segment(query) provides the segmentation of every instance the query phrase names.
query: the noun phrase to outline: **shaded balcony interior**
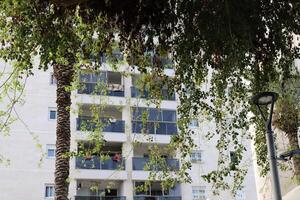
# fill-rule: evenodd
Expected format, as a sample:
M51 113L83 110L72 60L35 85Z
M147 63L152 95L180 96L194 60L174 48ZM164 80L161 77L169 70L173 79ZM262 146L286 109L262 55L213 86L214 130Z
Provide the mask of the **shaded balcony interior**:
M121 119L123 118L122 113L122 109L118 107L114 106L100 106L88 104L83 104L79 105L79 112L77 120L77 127L76 127L78 131L91 131L100 130L104 132L108 132L123 133L125 132L125 121Z
M143 188L145 184L145 182L141 181L135 181L134 184L134 189L135 187L134 194L134 200L181 200L181 191L180 184L177 184L173 187L168 189L164 189L159 181L155 182L151 182L149 186L146 187L146 190L140 188Z
M121 49L116 49L112 51L111 54L106 54L108 53L104 54L102 51L99 55L100 61L100 63L109 63L118 61L122 61L124 58L124 57L121 51L119 50Z
M87 169L108 170L125 170L125 159L122 154L122 143L106 143L100 148L96 145L90 142L86 142L81 141L83 142L78 142L78 154L81 156L76 157L76 165L75 165L77 169Z
M172 69L174 65L174 61L173 63L171 54L163 55L165 56L159 55L152 50L148 50L144 52L144 57L146 62L149 63L150 66L153 66L154 63L158 63L163 67L167 69ZM105 63L109 63L119 61L123 61L124 59L123 53L121 52L119 48L115 48L110 54L106 53L100 52L98 56L91 56L91 59L95 61L95 62L99 62L100 64ZM137 58L131 55L131 63L128 64L132 64L136 63L136 60ZM97 59L95 58L98 57Z
M142 75L138 74L134 74L133 73L132 78L131 97L140 98L150 98L151 92L150 94L149 88L147 88L143 81ZM164 100L169 100L174 101L175 99L175 95L174 91L173 94L170 93L167 86L163 86L161 90L161 98ZM159 80L156 81L159 82Z
M122 97L124 97L124 82L123 77L120 72L105 71L101 71L97 73L81 73L79 79L81 86L78 90L79 95L80 94L85 94L104 95Z
M96 180L98 181L90 180L77 180L77 190L75 198L75 200L126 200L126 196L122 196L123 190L122 192L122 187L123 181L108 181Z
M157 52L156 52L152 50L149 50L144 52L144 56L148 59L147 60L151 66L156 65L158 64L164 68L168 69L172 69L174 65L174 61L173 63L171 54L168 53L167 55L158 55Z
M177 130L177 124L176 126L177 118L176 111L174 110L167 110L154 108L132 107L131 112L132 110L132 132L135 133L151 134L166 135L175 135L178 133Z
M167 145L159 144L157 144L156 149L157 147L160 151L155 153L155 157L149 158L151 157L151 153L150 152L154 149L153 146L146 144L139 144L134 147L133 153L132 164L132 166L134 171L144 171L142 170L151 171L170 170L170 171L179 169L179 163L178 159L176 159L174 155L175 153L170 151Z

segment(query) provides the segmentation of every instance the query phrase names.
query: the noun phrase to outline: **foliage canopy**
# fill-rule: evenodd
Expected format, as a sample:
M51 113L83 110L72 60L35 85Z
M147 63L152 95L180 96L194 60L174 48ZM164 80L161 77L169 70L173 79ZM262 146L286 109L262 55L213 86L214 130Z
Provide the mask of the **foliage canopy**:
M149 75L147 80L150 82L158 77L179 94L181 104L178 109L181 118L179 122L180 134L173 139L172 145L176 146L182 154L183 169L188 169L190 165L186 158L194 146L191 138L192 132L187 129L191 116L196 117L200 115L208 116L209 121L215 124L216 128L207 133L207 137L214 137L218 139L217 147L220 153L218 164L218 169L208 174L205 179L214 183L217 188L228 189L230 184L226 183L224 176L234 176L233 190L239 189L246 171L241 164L242 156L245 151L244 141L252 137L248 131L251 123L257 122L257 133L255 137L259 165L267 167L266 150L262 129L256 118L250 119L247 114L252 109L248 102L250 96L259 91L268 90L270 82L289 78L294 70L292 63L299 55L299 44L295 43L295 37L300 31L300 2L296 0L287 1L283 0L276 1L248 0L235 1L195 0L189 1L181 0L155 1L119 0L107 1L89 0L65 1L49 0L3 0L0 4L0 36L2 43L0 50L0 56L6 61L13 61L16 68L21 69L20 73L30 73L33 66L33 57L40 56L39 68L46 70L49 66L58 65L70 65L77 69L91 64L90 57L98 58L99 52L110 53L114 50L114 44L118 41L119 47L126 56L127 62L132 66L137 66L140 71ZM145 54L149 50L159 56L171 54L174 61L175 76L171 80L166 78L163 72L164 68L159 58L149 67L149 63L145 61ZM230 146L236 152L239 165L232 175L228 161L227 152Z

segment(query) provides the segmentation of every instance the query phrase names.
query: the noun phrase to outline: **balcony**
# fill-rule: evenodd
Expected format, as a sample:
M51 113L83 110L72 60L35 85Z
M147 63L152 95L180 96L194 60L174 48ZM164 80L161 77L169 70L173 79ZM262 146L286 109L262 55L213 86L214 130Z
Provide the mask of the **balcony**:
M181 196L134 196L134 200L181 200Z
M125 121L123 120L110 120L106 118L103 118L99 120L101 121L99 122L103 123L103 127L102 131L105 132L124 133L125 131ZM77 127L76 127L79 132L81 130L86 131L92 131L96 129L97 125L98 124L94 122L91 117L80 117L76 119L77 121Z
M124 97L124 93L123 78L121 74L122 73L117 72L105 71L99 71L101 72L93 73L84 73L80 74L80 83L82 86L78 91L79 94L89 94L102 95L106 95L120 97Z
M133 166L133 170L144 170L145 167L149 161L149 158L139 157L134 157L132 158ZM172 170L178 170L179 168L179 161L176 159L165 159L166 163L167 166ZM156 166L155 164L153 165L148 164L151 170L157 171L161 170L161 167L157 164Z
M97 156L93 156L89 159L81 157L76 157L76 168L79 169L88 169L107 170L125 170L125 160L123 157L121 160L117 161L115 161L111 158L110 158L106 160L102 160Z
M75 196L75 200L126 200L126 197L124 196Z
M101 95L105 95L119 97L124 97L124 86L116 84L114 85L108 85L107 88L100 89L102 88L96 83L82 83L83 85L83 87L79 89L78 90L78 94L88 94Z
M149 134L168 135L177 135L178 131L177 132L177 127L176 123L172 122L147 122L144 125L142 121L132 121L132 132L135 133L144 133Z
M142 91L134 86L131 86L131 97L137 98L135 97L144 98L148 98L149 96L149 92L146 90L144 90ZM175 101L175 94L170 95L167 89L162 89L162 96L163 100L166 100Z

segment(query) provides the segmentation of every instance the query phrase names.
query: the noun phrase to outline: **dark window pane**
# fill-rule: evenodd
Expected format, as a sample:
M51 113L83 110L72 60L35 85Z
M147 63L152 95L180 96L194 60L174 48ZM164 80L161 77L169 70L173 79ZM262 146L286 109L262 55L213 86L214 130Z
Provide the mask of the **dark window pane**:
M160 134L165 135L166 133L166 124L164 123L158 123L156 129L156 134Z
M149 114L148 116L148 120L151 121L161 121L161 114L160 110L156 109L149 109L148 114Z
M54 187L52 186L46 186L45 191L45 197L54 197Z
M57 83L57 81L54 75L55 74L51 74L50 83L52 85L56 85Z
M147 191L146 191L142 188L144 188L144 184L146 183L142 182L135 182L135 195L150 195L150 189L149 187Z
M50 113L50 119L56 119L56 111L55 110L51 110Z
M141 133L141 131L143 127L143 126L142 122L133 121L132 124L132 132L135 133Z
M174 111L169 111L165 110L161 112L163 112L163 121L170 121L175 122L176 120L176 112Z
M147 111L144 110L146 109L140 108L133 108L132 111L132 119L135 120L142 120L142 114Z
M107 77L106 72L100 72L97 76L96 82L105 83L107 82Z
M166 134L171 135L173 135L177 133L177 127L176 123L166 123Z
M47 157L51 158L54 157L55 157L55 150L53 149L48 149L47 153Z
M91 82L90 74L80 74L80 82Z
M155 134L154 123L152 122L148 122L147 125L146 133L149 134Z
M232 164L238 164L238 160L237 156L235 152L231 151L230 154L230 159Z

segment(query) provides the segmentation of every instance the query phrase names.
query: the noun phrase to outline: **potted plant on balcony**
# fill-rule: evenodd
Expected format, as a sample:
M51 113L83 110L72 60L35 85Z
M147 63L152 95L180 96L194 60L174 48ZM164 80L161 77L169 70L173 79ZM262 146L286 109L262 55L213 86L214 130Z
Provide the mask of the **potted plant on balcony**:
M87 160L91 160L92 158L92 152L90 151L86 151L85 154L84 159Z

